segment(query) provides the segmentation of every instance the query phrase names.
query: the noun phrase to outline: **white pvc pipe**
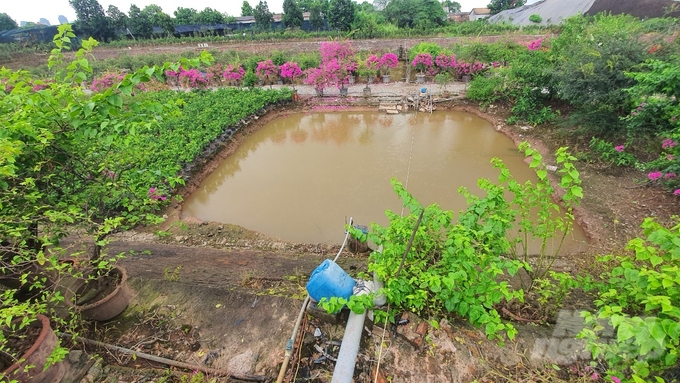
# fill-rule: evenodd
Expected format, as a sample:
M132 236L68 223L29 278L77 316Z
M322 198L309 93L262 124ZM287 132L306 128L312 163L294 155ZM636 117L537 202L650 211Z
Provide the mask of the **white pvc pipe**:
M366 312L361 314L350 313L339 353L332 378L331 383L352 383L356 361L356 357L358 353L363 329Z

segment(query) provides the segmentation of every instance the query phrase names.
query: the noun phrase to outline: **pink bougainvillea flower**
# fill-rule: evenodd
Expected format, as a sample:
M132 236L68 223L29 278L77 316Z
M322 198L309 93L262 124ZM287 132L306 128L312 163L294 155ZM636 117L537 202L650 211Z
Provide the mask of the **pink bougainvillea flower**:
M593 381L594 380L598 380L599 378L599 377L598 373L594 372L596 373L593 373L591 377Z
M378 65L378 69L385 68L396 68L398 65L398 58L396 54L392 53L386 53L381 57L379 62Z
M611 379L613 383L621 383L621 381L618 377L614 376L612 376Z
M663 175L660 171L656 171L648 174L648 178L653 181L660 179Z
M669 173L664 174L664 178L667 179L671 179L677 177L677 174L673 172L669 172Z
M666 156L667 160L673 160L677 157L675 156L670 154Z
M223 77L228 80L239 81L243 78L245 74L245 70L244 69L241 65L237 65L233 66L232 65L228 65L225 70L223 74Z
M542 37L528 43L527 46L528 50L533 51L540 49L542 45L543 41Z
M433 61L432 56L430 53L420 53L415 56L415 57L411 64L418 69L422 71L432 66L433 65Z
M680 195L680 189L676 189L673 193L675 195Z
M625 148L625 146L623 145L619 145L614 148L617 152L623 152Z
M380 58L376 55L371 54L367 59L366 64L366 66L370 69L378 69L378 65L380 61Z
M664 139L662 143L662 148L665 149L671 148L677 146L678 144L678 143L669 138L668 139Z

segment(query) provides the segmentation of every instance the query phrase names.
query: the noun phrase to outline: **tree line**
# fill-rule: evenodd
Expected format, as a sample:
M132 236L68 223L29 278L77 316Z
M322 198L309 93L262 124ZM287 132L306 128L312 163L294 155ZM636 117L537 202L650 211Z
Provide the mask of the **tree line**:
M343 31L356 31L360 37L373 38L381 26L391 25L397 28L404 28L426 30L445 25L447 21L447 14L462 11L459 2L448 0L375 0L358 3L353 0L284 0L282 22L286 29L300 29L304 23L303 12L309 12L309 25L314 30L329 29ZM179 7L170 15L164 12L159 5L153 4L141 8L133 3L127 13L112 4L105 10L97 0L68 0L78 17L73 28L84 37L92 37L100 41L112 41L122 34L137 39L148 39L154 35L154 27L160 28L168 37L175 34L176 26L193 24L208 25L235 23L237 18L209 7L199 11L193 8ZM270 31L274 22L274 15L269 9L267 1L259 0L258 4L253 8L248 0L243 0L240 16L254 16L256 31ZM488 6L494 14L505 9L523 6L527 0L492 0ZM0 31L17 28L17 23L4 13L0 13Z

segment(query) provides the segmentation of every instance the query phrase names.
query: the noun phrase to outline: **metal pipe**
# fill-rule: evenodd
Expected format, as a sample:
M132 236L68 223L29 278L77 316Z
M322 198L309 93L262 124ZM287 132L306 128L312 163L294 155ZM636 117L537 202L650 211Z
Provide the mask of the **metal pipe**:
M332 378L331 383L350 383L352 382L356 361L356 357L358 353L366 314L365 310L363 314L350 313L335 367Z

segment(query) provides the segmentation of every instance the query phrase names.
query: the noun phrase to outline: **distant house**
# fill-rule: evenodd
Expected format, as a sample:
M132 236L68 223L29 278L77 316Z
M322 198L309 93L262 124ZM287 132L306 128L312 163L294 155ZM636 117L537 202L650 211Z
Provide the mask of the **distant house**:
M473 8L469 14L469 20L472 21L483 19L487 18L491 16L491 12L489 8Z
M454 22L458 23L470 20L469 15L470 17L470 12L460 12L456 13L449 13L447 18L449 22Z

